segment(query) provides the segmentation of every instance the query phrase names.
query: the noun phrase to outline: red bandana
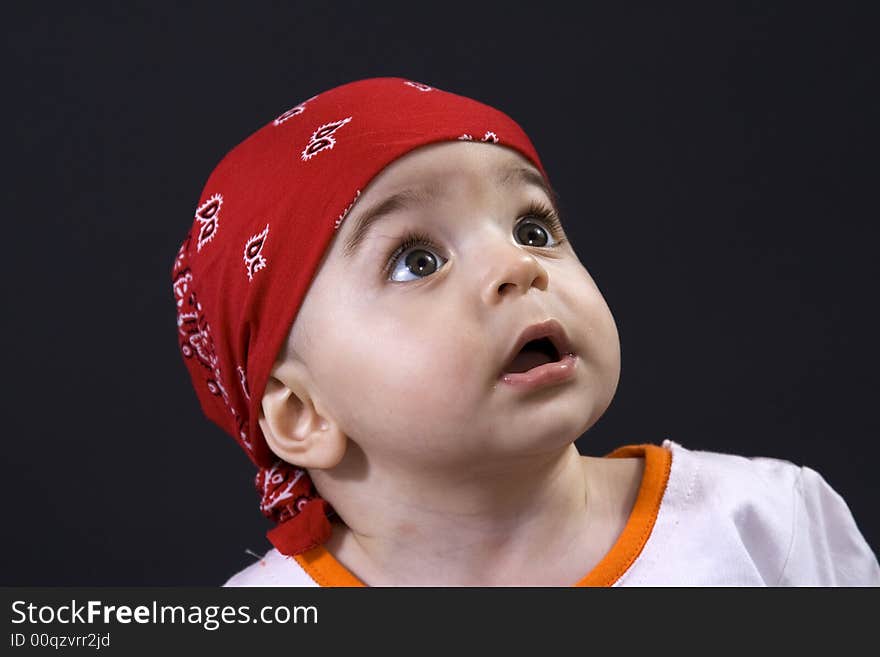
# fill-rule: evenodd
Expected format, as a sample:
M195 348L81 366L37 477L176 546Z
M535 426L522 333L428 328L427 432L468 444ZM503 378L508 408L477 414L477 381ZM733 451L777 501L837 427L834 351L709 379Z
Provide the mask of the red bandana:
M318 493L306 471L282 461L269 449L258 423L261 400L268 377L325 252L361 192L384 167L415 148L438 141L471 140L496 143L516 150L548 177L528 136L509 116L477 101L402 78L376 78L356 81L325 91L287 110L232 149L212 172L197 204L194 221L179 250L171 272L176 303L179 346L205 416L235 438L259 469L255 481L263 514L278 525L266 534L281 554L296 555L324 542L330 537L332 508Z

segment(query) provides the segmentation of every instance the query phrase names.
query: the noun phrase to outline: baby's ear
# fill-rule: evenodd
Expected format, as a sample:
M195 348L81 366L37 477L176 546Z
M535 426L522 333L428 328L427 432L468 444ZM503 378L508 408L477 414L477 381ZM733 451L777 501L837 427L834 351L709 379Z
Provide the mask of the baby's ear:
M308 371L298 363L289 360L274 369L268 380L262 399L259 423L270 449L280 458L296 466L305 468L328 469L335 467L343 458L347 444L347 437L340 430L332 418L323 415L317 411L307 387Z

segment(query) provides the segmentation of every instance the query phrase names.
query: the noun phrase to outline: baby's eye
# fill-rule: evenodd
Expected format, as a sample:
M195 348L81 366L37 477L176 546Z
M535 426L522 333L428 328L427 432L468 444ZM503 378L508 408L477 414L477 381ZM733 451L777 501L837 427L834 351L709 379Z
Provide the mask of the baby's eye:
M429 236L416 232L407 235L389 258L386 270L389 279L396 282L405 282L424 278L436 272L447 261L438 254L439 249L433 243ZM540 247L555 247L565 242L559 217L553 212L546 212L542 209L538 212L532 212L516 225L514 232L517 240L527 246ZM548 244L549 237L554 238L554 243ZM550 230L546 229L542 224L549 224Z
M531 217L527 217L526 219L519 223L515 230L518 239L525 245L530 246L544 247L548 245L547 243L548 239L555 230L548 231ZM549 245L554 246L558 244Z
M436 253L439 249L435 246L429 237L420 233L411 233L406 236L400 246L395 249L388 261L387 270L390 280L398 282L403 282L415 280L411 278L402 278L411 274L418 278L423 278L434 273L441 265L437 263L446 261ZM427 248L414 248L412 247L429 247Z

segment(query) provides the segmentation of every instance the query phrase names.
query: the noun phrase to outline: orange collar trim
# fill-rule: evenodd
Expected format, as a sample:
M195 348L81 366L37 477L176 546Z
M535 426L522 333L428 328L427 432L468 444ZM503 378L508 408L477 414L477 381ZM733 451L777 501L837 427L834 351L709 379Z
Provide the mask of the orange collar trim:
M644 457L645 465L642 480L634 507L620 536L612 548L591 571L573 586L577 587L611 586L626 572L641 552L653 529L666 488L671 468L672 456L670 450L653 444L626 445L607 454L606 458ZM323 587L365 587L363 583L344 566L321 544L294 557L299 564L316 583Z

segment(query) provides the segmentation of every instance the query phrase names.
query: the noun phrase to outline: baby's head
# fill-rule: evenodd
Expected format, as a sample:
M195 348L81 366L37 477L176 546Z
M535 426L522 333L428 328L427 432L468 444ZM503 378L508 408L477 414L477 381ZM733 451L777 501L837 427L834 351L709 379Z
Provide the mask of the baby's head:
M333 501L355 496L386 479L453 481L563 449L592 425L608 407L618 384L620 361L618 334L609 308L560 227L556 200L538 155L520 127L502 112L468 99L401 78L362 80L324 92L287 111L232 150L211 175L173 269L181 350L206 415L237 439L260 470L256 479L264 513L280 524L268 535L279 551L292 555L327 540ZM527 349L514 359L524 329L550 320L564 333L545 354ZM545 373L559 380L523 386L521 380ZM519 377L506 375L556 360L560 363Z

